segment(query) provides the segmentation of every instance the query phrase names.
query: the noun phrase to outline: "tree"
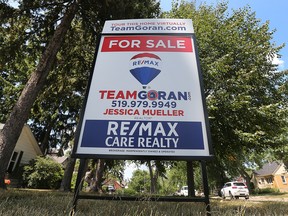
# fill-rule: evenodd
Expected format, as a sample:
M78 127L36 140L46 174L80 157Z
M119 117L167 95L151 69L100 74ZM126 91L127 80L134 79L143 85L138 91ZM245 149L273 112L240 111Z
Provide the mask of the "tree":
M131 189L138 193L149 193L150 191L150 178L149 174L146 170L142 170L138 169L133 172L132 177L129 183L129 189Z
M7 120L3 128L0 132L0 187L5 189L4 179L5 173L11 156L15 147L17 140L20 135L23 125L27 122L30 112L32 106L38 94L43 87L45 83L46 78L55 60L57 52L59 50L63 40L63 35L65 35L77 10L78 6L78 2L74 1L68 8L60 24L56 29L54 34L49 43L48 43L36 69L31 75L20 96L16 104L13 108L10 115Z
M6 85L11 85L9 97L10 107L16 103L11 113L8 111L0 118L6 120L5 126L0 134L0 187L5 187L3 173L5 173L7 165L20 133L23 125L28 119L32 106L47 80L48 72L53 68L55 73L51 75L48 79L59 81L54 84L49 84L53 93L46 91L46 96L49 95L48 99L43 95L44 101L40 100L33 108L32 119L32 124L36 131L36 135L41 138L43 150L51 143L51 134L56 134L52 143L64 143L62 147L65 148L73 136L72 129L76 122L80 107L78 102L74 103L67 103L69 96L64 100L57 100L57 106L53 100L53 95L58 99L59 94L70 92L70 97L73 95L72 90L66 87L70 85L75 86L75 76L73 83L73 78L66 74L61 80L55 79L55 75L60 67L62 72L67 71L69 65L74 67L80 65L88 59L78 59L75 65L70 59L67 64L59 61L69 55L73 55L73 50L76 46L72 44L69 47L69 38L66 34L75 15L81 20L79 25L75 24L81 31L82 40L87 36L93 40L90 50L94 50L96 40L96 36L100 31L105 20L113 18L155 17L159 12L159 3L153 0L139 1L93 1L89 0L69 1L30 1L24 0L19 2L19 9L14 9L5 3L1 3L1 7L5 9L4 13L0 14L6 19L1 19L3 23L1 31L9 34L13 38L6 43L11 55L1 59L2 65L7 66L10 59L16 56L20 63L20 68L13 65L7 71L7 68L1 68L1 82L4 81ZM15 69L23 69L23 62L27 61L28 57L22 58L20 57L31 53L31 59L26 66L31 71L37 66L27 82L27 74L22 70L23 79L17 75L17 80L14 84L6 80L8 75L13 80L12 74L16 74ZM17 38L15 32L18 28L14 28L14 18L19 19L18 25L22 27L21 37ZM10 93L13 92L21 93L18 90L22 90L23 86L25 86L20 97L17 101L17 94ZM82 91L85 87L79 81L79 86ZM74 54L81 56L81 51L74 52ZM1 40L7 42L6 38L1 35ZM75 93L81 97L83 92L76 92ZM63 51L60 55L59 51L61 47ZM69 31L69 35L73 34L73 31ZM12 64L18 62L12 60ZM63 44L66 45L66 52ZM69 108L74 109L73 113ZM20 86L17 90L15 86ZM0 89L3 93L5 89ZM24 49L26 52L21 53ZM1 98L2 102L5 98ZM57 128L53 127L57 124ZM41 115L38 115L40 110ZM62 116L66 122L63 121Z
M162 180L167 178L166 175L167 168L170 167L170 168L174 166L175 162L171 161L151 160L134 160L133 163L135 163L139 168L142 164L143 165L147 166L150 178L150 192L151 194L155 193L159 193L161 185L159 183L159 179L163 179Z
M277 47L271 42L274 31L270 31L268 22L262 23L248 7L233 11L230 16L227 12L227 3L219 3L215 7L203 4L198 7L193 3L181 2L180 4L174 3L170 12L164 14L165 17L182 18L192 18L199 52L200 63L204 81L204 89L208 111L215 157L215 161L207 164L222 173L214 176L225 180L225 172L236 175L245 168L247 160L258 160L254 157L247 157L247 155L256 155L264 151L268 148L278 148L285 143L278 138L285 132L287 125L287 91L285 96L282 89L285 84L285 72L279 72L272 61L274 56L278 54L281 47Z
M180 161L176 162L175 166L171 167L168 171L167 174L168 180L167 185L169 185L170 192L173 193L174 193L182 187L182 186L187 185L187 167L185 162L183 161Z
M106 160L102 159L99 159L95 160L91 160L91 162L88 167L89 173L85 180L89 183L90 191L98 192L99 193L103 193L104 191L102 187L105 181L109 181L113 180L121 182L123 181L124 171L124 161L108 160L107 158Z
M174 167L172 166L176 163L173 162L156 160L150 160L145 162L147 165L149 173L150 179L150 192L151 194L156 193L158 193L160 190L159 178L164 179L166 179L166 169L169 167Z
M153 170L152 161L147 161L148 167L150 178L150 193L152 194L156 192L157 190L157 181L159 176L159 172L157 166L154 166L155 170Z
M76 161L76 159L74 158L68 157L68 159L66 160L68 160L67 164L65 168L63 178L64 176L66 177L62 179L60 187L60 189L58 190L63 191L71 191L71 183L73 176L74 169Z

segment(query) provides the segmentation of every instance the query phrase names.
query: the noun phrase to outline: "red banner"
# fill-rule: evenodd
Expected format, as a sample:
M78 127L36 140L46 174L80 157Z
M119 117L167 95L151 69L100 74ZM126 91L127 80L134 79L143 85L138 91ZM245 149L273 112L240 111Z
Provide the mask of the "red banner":
M111 36L105 36L104 38L103 45L101 51L104 52L109 52L142 51L146 51L169 52L193 52L192 45L192 40L190 36L185 37L173 36L115 36L117 37Z

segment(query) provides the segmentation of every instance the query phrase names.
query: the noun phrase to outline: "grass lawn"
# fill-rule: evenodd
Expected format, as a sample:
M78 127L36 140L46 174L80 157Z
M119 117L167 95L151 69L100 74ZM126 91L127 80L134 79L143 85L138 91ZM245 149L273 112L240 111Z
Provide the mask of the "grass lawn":
M206 215L204 203L188 203L141 201L115 201L93 200L84 200L82 199L78 201L77 209L74 215L97 216L170 216ZM0 190L0 215L3 216L19 215L24 216L45 216L60 215L58 216L68 215L71 209L73 198L73 193L63 193L54 191L22 190L10 189L6 191ZM219 199L211 199L211 214L220 216L255 215L263 216L264 215L288 215L288 202L254 202L250 200L227 200L223 201Z

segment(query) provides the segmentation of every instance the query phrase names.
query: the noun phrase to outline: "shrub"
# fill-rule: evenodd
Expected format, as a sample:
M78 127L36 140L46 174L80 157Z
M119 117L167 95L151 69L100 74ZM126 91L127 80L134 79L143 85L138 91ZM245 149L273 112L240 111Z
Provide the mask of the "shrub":
M124 189L122 193L125 195L129 196L133 196L138 194L136 191L130 188L125 188L127 189Z
M24 186L26 186L30 188L49 189L56 189L60 187L61 181L63 177L64 173L62 166L58 163L53 160L53 159L45 157L37 157L37 158L31 161L30 164L24 167L24 171L23 176Z
M280 193L279 189L271 188L266 188L262 189L256 189L252 192L255 194L260 195L270 194L269 195L277 194L275 195L279 194L280 194Z

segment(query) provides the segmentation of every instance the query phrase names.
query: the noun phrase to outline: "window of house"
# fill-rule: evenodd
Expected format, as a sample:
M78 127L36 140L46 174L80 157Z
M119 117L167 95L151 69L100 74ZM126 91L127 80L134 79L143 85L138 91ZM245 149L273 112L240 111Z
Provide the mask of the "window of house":
M18 152L14 151L9 164L8 167L7 172L11 173L14 169L17 162L18 156L19 155Z
M265 179L263 178L261 178L261 182L260 183L264 184L265 183Z
M283 184L287 184L286 177L285 176L281 176L282 182Z
M273 182L272 177L268 177L270 178L266 178L266 181L268 184L272 184Z

